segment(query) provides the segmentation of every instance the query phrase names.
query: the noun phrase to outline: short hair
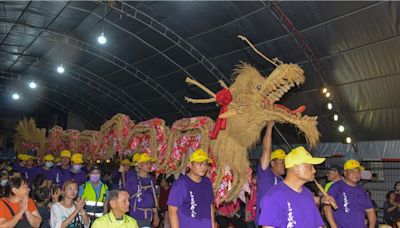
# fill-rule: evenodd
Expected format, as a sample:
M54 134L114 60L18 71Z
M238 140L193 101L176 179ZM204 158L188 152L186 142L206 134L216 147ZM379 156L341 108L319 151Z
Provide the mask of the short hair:
M127 192L127 190L123 189L113 189L115 190L111 190L109 193L108 201L110 201L118 199L120 193L123 192Z
M22 185L26 184L26 185L28 184L27 180L21 177L13 177L8 180L6 185L5 188L5 196L7 197L9 197L15 194L12 192L12 188L16 188L17 189L21 187Z
M396 186L396 185L400 183L400 181L396 181L398 182L395 182L394 187L395 190Z

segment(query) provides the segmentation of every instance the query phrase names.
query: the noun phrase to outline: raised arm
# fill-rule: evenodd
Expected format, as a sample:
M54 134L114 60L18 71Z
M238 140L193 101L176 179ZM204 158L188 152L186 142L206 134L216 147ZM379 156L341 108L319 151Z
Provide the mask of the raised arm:
M269 165L271 153L272 137L272 131L274 124L274 122L268 122L266 132L263 139L263 150L262 155L260 161L263 170L265 170Z

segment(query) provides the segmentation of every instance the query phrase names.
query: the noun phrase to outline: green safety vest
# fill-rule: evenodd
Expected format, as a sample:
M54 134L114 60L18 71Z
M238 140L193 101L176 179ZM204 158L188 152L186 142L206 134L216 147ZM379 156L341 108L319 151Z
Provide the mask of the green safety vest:
M86 202L86 210L88 214L92 216L99 217L103 215L102 211L104 206L104 202L106 199L106 193L108 190L108 186L103 183L101 183L102 187L101 185L100 195L97 197L96 193L94 189L94 188L90 182L86 182L84 185L84 189L83 191L82 198L84 198Z

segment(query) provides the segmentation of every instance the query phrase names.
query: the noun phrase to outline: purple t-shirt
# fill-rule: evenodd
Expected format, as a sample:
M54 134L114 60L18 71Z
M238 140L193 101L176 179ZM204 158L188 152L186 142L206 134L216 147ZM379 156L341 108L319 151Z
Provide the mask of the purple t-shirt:
M201 182L197 183L195 182L186 175L182 175L173 185L170 191L167 204L178 208L179 227L202 228L208 228L212 227L211 218L211 205L214 199L213 192L212 184L209 178L203 176Z
M155 207L154 193L155 189L154 181L151 176L144 178L138 176L135 171L128 173L125 188L129 193L131 197L130 200L130 206L129 215L137 220L142 220L146 219L145 213L147 213L147 218L150 218L152 214L152 210L151 209ZM145 212L144 213L143 209L150 209Z
M358 185L354 187L347 184L342 180L337 182L336 182L329 188L328 193L330 195L334 198L338 206L338 209L333 211L334 219L339 228L356 227L361 228L366 226L364 221L366 214L365 210L373 208L373 206L370 200L366 191L362 187Z
M33 175L32 173L33 178L32 181L37 175L41 174L45 176L47 180L51 180L54 184L56 180L56 169L58 168L52 168L48 170L44 169L44 167L42 166L38 166L40 167L36 167L33 171Z
M64 169L60 166L58 167L56 167L55 179L55 183L61 188L62 188L65 181L72 179L70 175L70 171L69 168L65 169Z
M283 177L277 176L272 172L269 165L264 171L262 168L261 162L258 167L257 176L256 175L257 180L256 182L257 186L256 191L257 189L256 198L256 216L255 220L257 225L258 223L260 212L260 202L263 197L273 186L278 184L279 182L283 181Z
M78 186L84 184L87 180L87 178L85 173L82 169L81 172L77 173L75 173L71 171L69 171L68 178L72 180L73 180L78 183Z
M282 182L277 185L272 187L262 199L260 203L261 211L259 219L259 225L266 226L272 226L276 228L315 228L325 226L319 211L314 201L313 195L304 185L301 192L297 192L293 190L283 182Z

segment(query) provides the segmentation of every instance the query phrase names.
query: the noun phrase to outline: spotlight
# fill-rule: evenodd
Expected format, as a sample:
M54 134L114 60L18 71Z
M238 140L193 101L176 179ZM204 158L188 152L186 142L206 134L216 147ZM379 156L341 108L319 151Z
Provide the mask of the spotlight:
M60 64L57 68L57 72L61 74L65 72L65 70L62 64Z
M349 137L346 137L346 143L350 144L352 141L353 140Z
M339 125L338 129L340 133L341 132L344 132L345 129L343 125Z
M329 93L331 92L327 92L326 94L325 92L325 96L328 98L329 98L331 94Z
M32 90L33 89L37 88L37 84L33 81L32 80L29 84L29 86Z
M338 114L334 114L333 117L333 119L335 122L338 121L339 117L338 118Z
M18 93L14 93L13 95L12 93L12 98L15 100L19 100L20 99L20 95Z
M333 106L332 103L329 102L327 105L328 110L332 110Z
M324 87L322 90L323 95L324 94L328 92L328 89Z
M104 45L107 41L106 37L104 36L104 32L102 32L100 36L99 36L97 40L99 44Z

